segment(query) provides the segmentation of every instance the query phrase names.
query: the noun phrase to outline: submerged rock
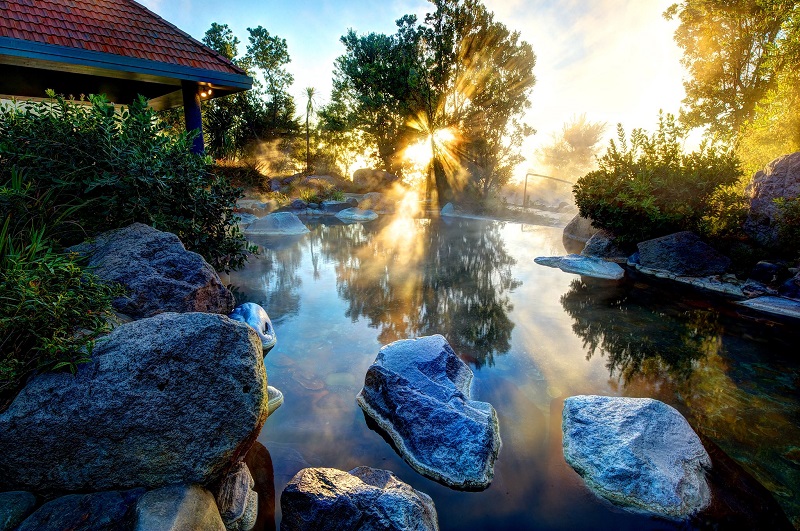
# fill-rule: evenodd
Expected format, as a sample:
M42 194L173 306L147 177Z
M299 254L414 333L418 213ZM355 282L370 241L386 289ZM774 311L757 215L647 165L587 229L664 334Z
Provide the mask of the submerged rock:
M263 349L265 355L273 348L277 341L276 335L270 319L266 311L259 305L251 302L247 302L237 306L229 316L231 319L242 322L247 324L255 330L261 340Z
M16 531L73 530L112 531L132 528L135 516L134 508L137 502L146 490L142 488L125 491L113 491L97 492L89 494L74 494L57 498L43 505L26 519Z
M26 517L32 513L37 504L37 500L36 496L29 492L22 491L0 492L0 530L8 530L16 528Z
M36 491L73 491L141 487L152 488L178 482L209 483L219 478L231 464L244 455L260 431L267 416L267 384L259 338L250 327L219 315L199 313L176 314L169 313L121 325L95 345L91 362L79 365L76 373L47 373L34 376L0 417L0 489L20 489Z
M638 243L639 265L649 269L664 270L679 276L703 277L725 273L732 262L726 257L705 243L695 234L689 231L684 231Z
M310 231L293 212L275 212L257 220L250 224L243 232L247 235L289 235L304 234Z
M590 489L599 495L621 506L669 517L684 517L697 513L710 504L710 493L705 471L711 467L710 459L700 440L684 418L673 408L659 401L647 398L608 397L604 396L574 396L566 399L563 412L563 451L566 462L581 475Z
M202 312L228 314L233 307L234 299L230 291L223 285L214 269L198 254L186 250L176 235L139 223L135 223L127 227L107 232L96 237L94 241L75 246L69 250L88 256L88 264L94 273L105 281L120 283L129 290L129 295L115 299L113 305L116 310L135 318L149 317L162 312Z
M141 497L136 507L136 531L154 531L158 530L179 531L183 530L202 531L226 531L212 494L199 485L173 485L150 491Z
M744 230L757 241L763 245L774 245L778 243L780 210L774 199L785 198L789 199L800 196L800 152L790 154L780 157L770 162L765 168L754 175L745 192L749 200L749 210L747 219L744 225Z
M800 319L800 301L781 297L771 296L762 296L744 301L739 301L738 304L756 310L775 315Z
M282 521L281 531L336 531L347 530L428 531L438 530L437 514L432 499L426 494L416 490L400 480L391 472L367 467L359 467L348 472L330 468L306 468L297 473L287 485L281 496Z
M452 487L466 489L479 489L487 487L493 478L493 467L501 446L498 421L495 410L489 403L470 400L470 385L473 375L468 366L458 358L443 336L435 335L414 339L397 341L381 348L375 361L366 374L364 386L357 398L359 406L390 436L404 459L418 471Z
M370 221L377 219L378 215L371 210L363 210L359 208L347 208L336 213L336 217L343 221L348 221L359 222Z
M573 255L549 257L538 257L534 259L534 263L550 267L558 268L565 272L578 274L584 276L603 279L618 280L624 278L624 271L618 264L601 259L589 256Z

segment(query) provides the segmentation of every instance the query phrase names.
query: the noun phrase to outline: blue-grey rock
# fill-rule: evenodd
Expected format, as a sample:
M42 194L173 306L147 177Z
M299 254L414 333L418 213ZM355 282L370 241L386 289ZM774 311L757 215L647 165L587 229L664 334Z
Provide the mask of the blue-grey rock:
M695 234L689 231L684 231L638 243L639 264L647 269L665 270L675 275L699 277L722 274L729 268L731 261L726 257L705 243Z
M268 415L272 415L284 402L284 397L281 391L276 388L272 386L268 386Z
M581 475L589 488L598 495L626 508L673 518L680 518L697 513L709 505L711 497L705 471L711 467L711 461L699 438L684 418L672 407L654 399L598 396L574 396L566 399L563 411L563 450L566 461Z
M290 202L290 207L295 210L304 210L308 207L308 203L306 201L299 199L295 199Z
M775 263L764 261L759 261L753 268L747 278L763 284L770 285L783 282L791 276L788 272L787 267L783 264Z
M441 217L442 216L455 216L458 214L457 211L456 206L452 203L449 202L443 206L440 212Z
M220 515L225 526L228 531L249 531L253 528L257 516L258 504L258 495L253 490L255 483L247 465L242 461L229 473L221 480L215 499Z
M306 468L297 473L287 485L281 496L281 506L282 514L281 531L340 531L344 530L381 531L438 531L438 519L432 499L426 494L416 490L400 480L391 472L367 467L359 467L348 472L330 468Z
M116 310L135 318L147 317L164 312L201 312L229 314L234 304L233 295L222 283L216 272L199 254L187 251L176 235L139 223L135 223L127 227L107 232L98 236L92 241L71 248L70 250L88 256L88 264L94 273L105 281L120 283L129 290L129 295L115 299L113 303Z
M310 231L293 212L275 212L257 220L248 226L243 232L247 235L290 235L303 234Z
M151 488L186 481L209 485L246 453L268 417L267 384L259 338L249 326L220 315L200 313L166 314L121 325L96 343L91 362L79 365L76 374L50 373L36 375L0 416L0 489L40 491L73 491L141 487Z
M538 257L534 259L535 263L544 266L558 268L565 272L578 274L584 276L603 279L618 280L624 278L624 270L616 263L589 256L573 255L549 257Z
M738 304L759 311L775 315L800 319L800 301L776 296L762 296L743 301L739 301Z
M349 197L345 199L345 202L351 207L358 207L359 205L359 200L354 197Z
M17 529L17 531L69 530L74 531L113 531L132 528L136 503L146 491L142 488L124 491L107 491L88 494L74 494L57 498L43 505L26 519Z
M270 319L266 311L259 304L248 302L237 306L229 316L231 319L245 323L252 327L256 332L261 340L265 356L275 345L277 340L275 332Z
M494 472L493 466L501 447L498 419L494 409L489 403L470 400L470 385L473 375L471 370L454 352L443 336L435 335L414 339L397 341L381 348L375 361L366 374L364 386L357 398L359 406L390 436L404 459L419 472L451 487L466 489L481 489L490 485Z
M154 490L148 492L140 498L136 506L136 516L135 531L227 531L221 518L213 496L210 492L198 485L192 484L182 484L169 486Z
M238 220L237 224L239 225L240 229L248 226L259 218L256 215L243 212L237 212L235 215Z
M788 298L800 300L800 274L796 274L793 278L791 278L784 283L778 288L778 292L783 296Z
M337 212L336 217L341 220L344 221L360 222L371 221L379 217L376 213L370 210L364 210L357 208L348 208Z
M336 213L354 206L357 206L357 200L355 205L351 205L348 201L332 201L323 201L321 205L322 209L327 213Z
M320 208L320 203L310 202L308 204L308 209L315 210L319 210Z
M14 528L33 512L37 504L37 500L36 496L29 492L22 491L0 492L0 531L6 531Z
M608 231L601 229L589 238L580 254L583 256L589 256L617 263L626 263L629 254L622 250L616 242L616 238L614 234Z

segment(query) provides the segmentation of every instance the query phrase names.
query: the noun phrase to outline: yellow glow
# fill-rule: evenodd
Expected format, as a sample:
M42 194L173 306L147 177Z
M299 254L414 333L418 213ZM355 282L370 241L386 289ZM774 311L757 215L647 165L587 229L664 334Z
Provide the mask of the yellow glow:
M450 128L443 129L439 129L433 133L433 141L440 145L444 145L449 144L455 141L456 137L452 129Z
M426 139L409 146L404 151L403 156L405 160L416 166L425 166L429 163L433 156L430 141Z

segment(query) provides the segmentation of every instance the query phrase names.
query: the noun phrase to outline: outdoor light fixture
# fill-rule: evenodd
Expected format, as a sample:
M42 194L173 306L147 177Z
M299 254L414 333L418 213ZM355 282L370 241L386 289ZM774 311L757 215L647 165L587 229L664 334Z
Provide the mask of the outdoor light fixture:
M201 85L199 95L202 98L206 98L211 96L213 92L213 90L209 87L202 87Z

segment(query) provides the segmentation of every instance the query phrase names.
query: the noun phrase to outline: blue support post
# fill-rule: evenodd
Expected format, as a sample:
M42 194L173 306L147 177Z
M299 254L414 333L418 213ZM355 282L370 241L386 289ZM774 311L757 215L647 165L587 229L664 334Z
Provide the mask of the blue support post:
M199 130L199 134L194 140L192 147L192 152L198 154L204 153L204 144L202 126L202 120L200 104L199 88L197 83L194 82L182 81L182 91L185 122L187 131Z

